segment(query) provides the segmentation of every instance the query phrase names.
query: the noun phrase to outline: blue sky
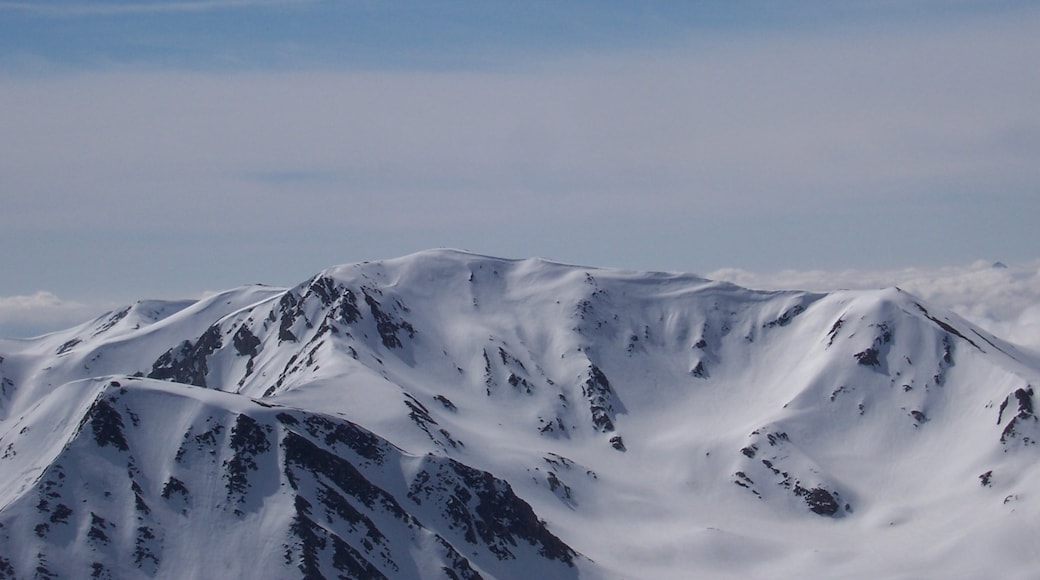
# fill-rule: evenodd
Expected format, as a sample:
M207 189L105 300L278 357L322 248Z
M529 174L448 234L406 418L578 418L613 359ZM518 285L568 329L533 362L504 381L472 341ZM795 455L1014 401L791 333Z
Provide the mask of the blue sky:
M3 30L5 48L71 66L107 66L114 63L224 71L241 69L338 68L433 70L499 67L568 52L655 46L681 39L692 30L753 25L755 11L735 12L723 2L689 3L575 2L416 2L220 1L191 0L180 2L22 2L2 3L7 16Z
M0 2L4 52L9 56L39 59L70 68L133 65L215 70L346 67L371 69L398 68L415 70L499 67L563 54L662 47L687 40L692 33L717 35L818 26L866 17L912 17L916 9L873 3L880 11L875 15L862 3L795 2L784 6L774 2L650 2L606 1L586 2L424 1L324 1L306 0L60 1L38 0L30 2ZM943 13L958 14L966 7L942 8Z
M958 19L1013 15L1030 9L1030 1L923 0L900 2L885 0L839 2L801 1L782 3L763 1L569 1L398 1L246 0L100 1L0 1L0 41L7 68L27 70L49 65L68 70L134 66L216 71L337 68L433 70L504 67L563 55L673 48L699 38L713 40L763 34L800 35L832 26L853 29L929 25Z
M332 264L402 255L430 247L451 246L504 257L538 256L596 266L707 272L729 267L754 271L936 267L984 260L1029 263L1040 256L1040 66L1040 7L1034 2L917 1L789 2L444 2L187 0L170 2L112 2L0 2L0 302L95 305L152 297L173 298L255 282L289 286Z

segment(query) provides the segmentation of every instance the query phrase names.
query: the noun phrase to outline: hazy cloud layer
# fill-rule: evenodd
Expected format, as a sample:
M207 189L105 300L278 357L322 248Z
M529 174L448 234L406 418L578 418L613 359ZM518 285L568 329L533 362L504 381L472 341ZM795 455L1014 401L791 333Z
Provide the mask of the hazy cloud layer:
M707 274L709 278L728 281L747 287L766 289L799 289L819 291L842 289L873 289L897 286L934 304L950 309L1002 338L1040 350L1040 260L1008 267L980 261L968 266L935 268L910 268L894 270L795 271L789 270L772 273L754 273L737 269L723 269Z
M638 20L644 40L667 28L666 42L561 44L558 38L539 51L538 37L507 28L508 14L489 9L497 28L480 29L480 12L466 20L441 19L422 40L434 47L457 30L469 38L509 35L514 44L484 41L488 56L432 66L359 66L311 58L290 25L273 44L252 23L322 15L319 2L287 10L247 10L270 3L226 0L139 4L149 10L202 10L201 14L104 15L132 4L114 1L40 3L56 10L74 7L93 12L73 21L31 16L21 28L13 16L38 4L6 2L8 38L31 40L41 29L89 46L95 30L120 30L117 43L96 54L127 56L114 62L28 66L48 57L14 48L0 53L0 269L0 296L33 297L43 287L76 304L196 296L204 289L258 282L287 286L333 264L398 256L431 247L458 247L505 257L537 256L593 266L702 272L728 266L762 272L783 269L895 268L912 264L956 264L982 258L1018 263L1036 259L1040 240L1040 69L1029 55L1040 54L1040 7L1022 2L946 11L930 1L920 10L871 10L891 3L859 3L862 15L814 23L797 10L777 9L779 24L746 11L729 14L751 24L654 28L645 12ZM159 29L167 21L220 49L222 26L247 13L252 18L235 31L258 31L254 44L290 52L299 67L236 66L235 52L254 45L230 45L227 67L191 66L193 52L176 33L131 35L133 22ZM1026 308L1004 313L996 304L968 314L998 322L1024 319ZM559 23L565 31L581 28L580 9L571 9ZM383 46L360 34L357 55ZM629 8L616 3L611 22L622 22ZM406 31L420 31L428 23L411 19ZM950 287L942 295L969 307Z
M65 300L50 292L40 291L30 295L0 297L0 338L7 337L26 338L68 328L94 318L109 309L111 305L87 304Z
M1037 8L983 15L855 25L795 34L775 30L694 36L667 46L512 62L509 66L444 71L270 70L216 74L114 66L106 72L0 76L0 168L5 203L0 216L0 244L18 250L0 256L0 295L24 295L43 287L74 297L196 296L202 287L260 281L284 285L331 264L401 255L429 247L450 246L510 257L538 255L567 262L646 269L704 271L729 265L763 271L774 268L890 267L918 263L954 263L989 257L1008 261L1034 259L1040 232L1031 222L1040 212L1040 67L1024 55L1040 53Z

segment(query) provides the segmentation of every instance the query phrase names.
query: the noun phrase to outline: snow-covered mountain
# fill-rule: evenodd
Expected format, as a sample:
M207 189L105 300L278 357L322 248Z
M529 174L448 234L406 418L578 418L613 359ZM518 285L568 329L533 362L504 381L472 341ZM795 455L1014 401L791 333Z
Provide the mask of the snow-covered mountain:
M1040 384L1040 359L898 289L823 294L755 291L686 275L590 269L532 259L519 262L439 249L398 259L333 267L290 289L247 286L194 302L141 302L74 329L29 340L0 342L0 578L212 578L405 578L964 577L1034 577L1040 482L1034 385Z

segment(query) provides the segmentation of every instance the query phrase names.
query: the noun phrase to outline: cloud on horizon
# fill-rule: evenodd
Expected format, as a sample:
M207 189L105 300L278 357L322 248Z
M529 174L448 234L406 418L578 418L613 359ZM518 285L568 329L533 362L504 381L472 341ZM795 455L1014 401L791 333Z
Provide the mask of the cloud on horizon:
M0 338L27 338L69 328L93 319L110 309L112 305L90 304L63 299L51 292L39 291L29 295L0 297Z
M949 309L1003 339L1040 350L1040 260L1009 267L980 260L968 266L929 268L907 268L888 270L871 270L805 271L787 270L771 273L755 273L739 269L727 268L708 273L706 277L756 289L794 289L816 291L871 289L898 287L934 305Z

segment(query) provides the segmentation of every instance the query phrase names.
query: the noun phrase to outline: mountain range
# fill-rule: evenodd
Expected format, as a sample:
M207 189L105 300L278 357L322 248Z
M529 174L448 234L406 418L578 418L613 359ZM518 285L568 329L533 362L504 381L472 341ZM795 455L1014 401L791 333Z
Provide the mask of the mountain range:
M74 328L31 339L0 341L0 578L791 578L1035 577L1039 560L1034 544L1040 525L1040 472L1035 385L1040 385L1040 357L897 288L824 293L752 290L691 275L588 268L535 259L508 260L451 250L432 250L400 258L332 267L289 289L247 285L194 301L141 301Z

